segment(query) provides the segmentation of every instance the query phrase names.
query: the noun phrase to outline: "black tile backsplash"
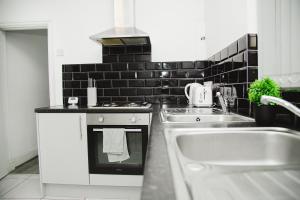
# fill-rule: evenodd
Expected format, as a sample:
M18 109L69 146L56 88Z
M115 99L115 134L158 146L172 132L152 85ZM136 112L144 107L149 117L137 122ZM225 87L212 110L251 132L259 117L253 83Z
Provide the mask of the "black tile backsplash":
M250 103L247 99L247 89L249 84L257 78L257 36L253 34L247 34L212 56L208 60L202 61L155 62L151 62L151 45L129 46L103 46L103 63L87 64L63 65L63 94L65 104L69 96L79 96L81 106L86 104L86 90L88 77L96 79L98 102L119 101L142 101L186 104L187 101L184 95L184 86L189 83L197 82L203 84L204 81L212 81L227 87L236 88L237 96L236 105L231 109L245 115L251 115Z

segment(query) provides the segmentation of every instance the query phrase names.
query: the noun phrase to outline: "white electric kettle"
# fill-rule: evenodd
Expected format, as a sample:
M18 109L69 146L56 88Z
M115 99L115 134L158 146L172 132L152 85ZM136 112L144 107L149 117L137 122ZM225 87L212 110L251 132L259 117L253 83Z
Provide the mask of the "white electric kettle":
M188 99L189 103L189 105L195 106L199 107L203 105L204 97L204 89L203 85L202 85L198 83L190 83L185 86L185 94ZM188 90L189 87L189 93L187 92Z

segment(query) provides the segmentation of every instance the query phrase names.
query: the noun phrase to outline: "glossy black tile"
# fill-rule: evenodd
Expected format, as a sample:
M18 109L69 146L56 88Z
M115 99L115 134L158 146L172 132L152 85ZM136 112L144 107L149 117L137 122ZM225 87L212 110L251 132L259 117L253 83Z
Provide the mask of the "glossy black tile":
M166 79L168 80L162 80L162 87L177 87L178 85L178 80L170 79Z
M127 101L127 97L122 97L118 96L117 98L117 96L113 96L112 98L111 96L112 102L126 102Z
M95 71L96 67L95 68L95 64L83 64L79 67L81 68L81 72L90 72Z
M170 76L170 71L154 71L153 73L153 77L156 78L169 78Z
M161 85L161 80L146 80L145 82L145 86L148 87L160 87Z
M133 63L128 63L128 70L136 71L137 70L145 70L145 63L143 62L137 62Z
M104 76L105 74L104 78L105 76L105 79L119 79L120 77L120 73L118 72L105 72Z
M152 88L138 88L137 91L137 95L145 95L150 96L148 95L153 95Z
M100 88L97 88L97 96L103 96L104 93L102 88L98 89Z
M239 54L233 57L233 69L236 69L244 67L244 54L242 53Z
M171 91L167 88L154 88L153 90L153 94L156 95L169 95L169 91Z
M221 59L220 60L222 61L228 58L228 48L224 48L221 52Z
M87 96L87 90L85 89L73 89L73 95L76 96Z
M105 78L104 77L104 76L102 72L90 72L89 75L89 77L97 80Z
M242 83L247 82L247 69L242 69L244 70L238 70L238 74L239 78L238 76L238 82Z
M245 35L239 39L238 42L238 52L241 52L247 49L247 35Z
M73 73L73 80L87 80L88 78L88 73Z
M186 62L178 63L178 68L183 69L194 69L195 67L195 63L193 62L187 62L189 61Z
M135 61L138 62L145 61L146 62L150 62L151 60L151 55L149 54L137 54L133 55L135 56Z
M153 72L149 71L144 71L142 72L137 72L137 78L139 79L148 78L152 78L153 76Z
M161 70L162 68L162 63L160 62L147 62L146 65L146 69L149 70Z
M248 68L248 82L252 82L258 79L258 69L255 67L251 68Z
M121 46L117 46L115 47L110 47L109 55L110 53L110 55L119 54L124 54L126 49L124 48L126 47Z
M233 42L230 46L229 44L228 51L228 56L230 57L238 53L238 42L237 41Z
M109 55L109 47L102 46L102 54L105 55Z
M135 59L134 55L119 55L119 62L134 62L135 60Z
M66 88L80 88L80 81L64 81L63 83L63 87Z
M165 70L176 70L178 68L178 64L175 62L163 62L162 65L162 69Z
M132 45L134 46L127 46L127 52L128 54L132 54L143 53L143 46L138 46Z
M80 88L87 88L88 86L88 81L80 81Z
M116 88L128 87L128 81L126 80L112 80L112 85L115 89Z
M137 73L135 72L121 72L121 78L124 79L136 79L137 77Z
M63 65L63 72L80 72L80 65L78 64L74 65Z
M151 53L151 45L144 45L143 48L143 53Z
M112 71L127 71L127 63L113 63L112 66Z
M179 80L179 86L184 86L190 83L195 83L195 80L193 79L187 79L183 80Z
M119 96L119 89L115 88L114 89L110 88L106 88L105 90L104 88L104 96Z
M63 96L72 96L72 89L63 89Z
M143 97L138 96L140 97L128 97L128 101L131 102L131 101L138 102L144 102L145 100L145 98Z
M136 96L137 94L137 89L135 88L121 88L120 91L120 95L123 96Z
M96 81L96 84L97 88L111 88L112 86L111 84L111 80L103 80L99 81Z
M111 71L111 64L96 64L96 71Z
M246 55L247 65L250 66L258 66L258 60L257 51L247 51Z
M170 90L170 94L173 95L185 95L184 90L184 88L171 88Z
M103 63L110 63L119 62L118 55L103 55Z
M143 80L129 80L129 87L145 87L145 81Z
M259 49L258 48L258 44L257 35L255 34L248 34L248 49L255 50Z
M209 64L208 61L195 61L194 63L194 67L197 69L203 69L207 68Z
M62 74L63 76L63 80L72 80L72 73L64 73Z

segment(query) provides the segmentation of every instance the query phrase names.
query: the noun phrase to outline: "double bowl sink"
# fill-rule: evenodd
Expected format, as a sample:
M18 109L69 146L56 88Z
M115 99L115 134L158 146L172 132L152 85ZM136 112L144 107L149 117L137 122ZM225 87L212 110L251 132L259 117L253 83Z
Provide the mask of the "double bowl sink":
M228 128L228 124L235 122L254 123L250 118L245 118L239 115L230 114L223 114L216 111L212 111L206 110L207 113L196 115L202 118L209 115L207 122L211 122L202 127L193 127L194 124L205 122L204 119L197 122L193 122L192 126L187 124L192 122L193 118L193 114L187 114L191 120L186 119L182 120L184 114L174 113L168 112L169 116L161 114L163 123L181 123L182 126L169 127L165 129L165 133L171 165L175 182L176 192L184 190L179 199L223 199L300 199L300 137L299 132L281 128L273 128L243 127ZM213 128L217 123L225 125L223 127ZM185 190L182 184L178 183L179 180L184 183ZM178 115L175 117L170 117L172 115Z

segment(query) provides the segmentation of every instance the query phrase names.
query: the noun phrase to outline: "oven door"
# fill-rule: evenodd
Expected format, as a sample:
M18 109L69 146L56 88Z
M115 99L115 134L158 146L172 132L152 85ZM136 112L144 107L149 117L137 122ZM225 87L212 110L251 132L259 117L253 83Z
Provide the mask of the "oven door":
M136 175L142 175L143 173L148 140L148 126L144 125L133 125L135 126L127 125L101 125L103 126L95 125L88 125L88 142L89 164L89 170L90 174L113 174ZM126 136L128 151L130 158L124 161L120 162L109 162L107 153L103 153L103 128L124 128L126 132Z

